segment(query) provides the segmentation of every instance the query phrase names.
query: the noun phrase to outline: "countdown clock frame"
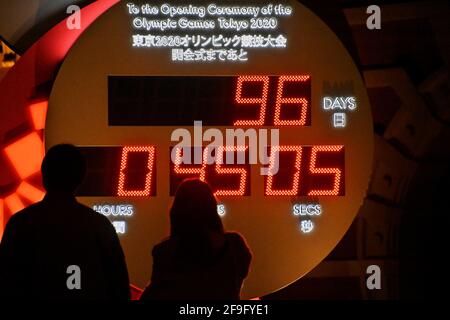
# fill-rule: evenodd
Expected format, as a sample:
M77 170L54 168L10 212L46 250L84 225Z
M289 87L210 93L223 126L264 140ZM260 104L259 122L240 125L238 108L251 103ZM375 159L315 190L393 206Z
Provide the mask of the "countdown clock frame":
M114 66L109 68L108 75L196 75L203 76L226 75L281 75L292 76L308 74L313 79L312 108L312 126L304 130L301 145L345 145L345 195L340 197L331 196L326 199L320 196L290 198L288 207L300 202L316 201L323 205L324 215L318 221L316 233L301 239L305 250L299 254L285 254L281 260L276 251L285 252L294 247L291 242L295 240L289 236L283 239L274 237L266 252L255 252L254 268L244 288L243 298L263 295L278 289L294 281L309 271L328 254L349 227L363 199L371 169L373 148L370 108L364 86L357 69L350 57L334 34L313 14L305 7L297 3L291 3L299 16L294 16L286 26L287 33L301 35L297 40L291 38L292 47L275 55L278 59L271 58L269 53L257 52L250 62L239 66L229 66L225 69L202 65L180 66L170 65L164 62L159 65L146 66L142 71L137 68L138 62L148 59L149 52L139 51L130 52L135 62L125 62L126 70L119 70ZM74 46L61 67L51 93L45 136L47 148L54 144L71 140L66 132L74 129L72 121L57 121L59 109L72 110L76 108L67 108L73 97L60 88L70 85L83 95L89 90L79 77L68 77L76 61L97 61L108 49L96 43L95 36L102 32L112 17L118 17L117 25L128 25L128 17L119 13L119 3L96 21ZM330 115L320 108L319 102L325 94L322 80L337 84L337 88L351 79L353 86L352 92L358 102L358 109L350 115L352 135L343 130L332 129ZM38 188L30 188L35 178L24 167L18 164L18 169L26 180L5 202L12 212L17 210L21 205L38 200L43 194ZM47 109L45 103L38 99L30 110L30 119L37 130L10 148L11 159L18 149L25 150L38 141L44 127L40 120ZM142 287L149 276L148 266L152 263L148 257L140 258L135 256L137 248L131 244L139 239L128 240L124 237L122 243L131 260L132 281ZM253 215L242 223L247 226L251 224L262 229L278 223L271 211L277 207L273 201L267 201L267 214L261 214L263 219ZM81 146L112 145L103 141L101 130L97 141L78 139L69 141ZM280 230L294 226L298 233L298 220L291 215L290 227L285 216L279 226ZM113 27L117 37L129 38L129 29ZM161 211L157 220L161 230L167 227L167 216ZM283 144L294 145L293 128L286 128L287 137ZM148 145L142 140L136 139L122 145ZM315 26L315 32L320 32L320 39L314 39L308 26ZM102 100L104 105L107 90L102 89L102 99L94 98L93 105ZM98 203L100 199L79 199L88 205ZM159 61L165 61L162 51L151 55ZM84 80L103 82L106 78L104 73L101 80L97 76L90 80L86 74ZM231 214L224 217L225 226L230 225ZM118 54L109 49L111 58L117 59ZM95 49L88 53L82 49L90 46ZM250 234L250 245L258 247ZM135 281L135 273L146 274ZM276 260L286 262L275 268ZM256 188L255 192L264 195L264 190ZM230 200L230 209L236 204L235 200ZM300 24L304 33L296 33ZM257 260L264 255L265 264ZM339 211L339 220L333 213ZM239 222L234 228L240 231ZM249 210L249 206L243 205L243 209ZM143 205L139 199L136 206ZM313 63L308 63L308 59L314 59ZM168 162L158 158L157 162ZM118 136L118 132L114 132L112 136ZM283 211L286 215L293 213ZM320 128L314 125L319 122ZM98 68L103 69L100 62ZM317 68L319 62L323 65ZM337 210L340 205L343 210ZM136 221L130 224L136 226ZM82 98L79 103L84 103ZM141 267L136 264L146 265Z

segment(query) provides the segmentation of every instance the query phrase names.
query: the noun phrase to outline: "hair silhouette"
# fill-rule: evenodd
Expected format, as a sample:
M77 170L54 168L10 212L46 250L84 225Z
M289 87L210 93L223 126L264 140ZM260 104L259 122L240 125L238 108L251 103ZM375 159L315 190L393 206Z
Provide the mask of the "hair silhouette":
M224 229L221 220L217 212L217 202L209 185L201 180L195 179L187 179L180 184L177 190L170 212L171 227L170 238L178 240L179 246L176 256L185 262L200 263L204 263L213 258L214 253L211 234L224 234Z
M48 191L60 191L74 193L77 188L81 183L86 173L86 162L82 154L75 146L68 144L59 144L61 145L56 145L49 149L43 160L41 168L44 188Z
M243 237L235 232L225 232L219 215L217 211L217 202L211 189L208 184L198 179L189 179L183 181L178 188L170 211L171 229L169 237L152 248L153 263L151 280L141 296L141 300L239 300L242 284L248 273L251 260L251 253Z

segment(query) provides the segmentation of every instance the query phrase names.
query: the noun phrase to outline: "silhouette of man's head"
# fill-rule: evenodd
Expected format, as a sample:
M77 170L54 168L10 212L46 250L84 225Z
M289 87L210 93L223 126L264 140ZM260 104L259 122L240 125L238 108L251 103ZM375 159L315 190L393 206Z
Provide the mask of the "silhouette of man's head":
M43 178L43 185L47 191L59 191L71 193L74 193L84 178L86 171L86 163L84 157L75 146L68 144L59 144L61 145L56 145L50 148L46 154L42 163L41 169Z

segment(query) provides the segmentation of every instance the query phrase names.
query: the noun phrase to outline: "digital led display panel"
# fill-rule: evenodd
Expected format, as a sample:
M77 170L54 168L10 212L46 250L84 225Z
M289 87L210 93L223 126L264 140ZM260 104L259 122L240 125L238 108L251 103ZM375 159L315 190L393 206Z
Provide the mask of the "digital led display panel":
M279 168L277 173L266 177L264 183L264 196L341 196L345 194L345 151L343 146L316 146L282 145L270 148L270 163L275 162L275 154L278 154ZM77 196L108 196L151 197L156 195L156 148L152 146L124 147L78 147L87 160L87 176L77 192ZM170 196L174 195L178 186L186 178L198 178L209 183L214 193L219 196L251 196L251 170L249 160L248 147L234 147L213 149L201 148L202 158L202 164L192 164L195 148L177 148L178 160L170 163ZM190 164L181 163L182 155L185 150L190 153ZM206 160L207 151L216 157L215 163L208 164ZM231 153L235 164L225 164L227 153ZM242 153L243 163L238 164L238 153Z
M245 125L278 127L291 126L311 126L311 78L306 75L293 75L269 76L247 75L234 77L228 76L205 77L179 76L175 77L125 76L108 76L108 112L109 122L111 126L129 125L133 126L176 125L189 125L198 120L207 125L247 126ZM273 166L275 159L279 159L280 171L266 177L264 184L264 196L342 196L345 192L344 146L317 146L279 145L270 149L270 165ZM147 197L156 195L156 173L155 160L157 146L126 146L122 147L85 147L81 149L88 160L88 177L78 191L78 196L110 196ZM248 147L242 147L239 151L237 146L226 149L212 150L214 154L219 151L216 163L206 164L206 149L202 148L202 164L184 164L171 161L170 168L170 195L173 196L179 184L183 179L196 177L209 183L216 195L227 196L251 196L250 166L248 159ZM244 164L225 164L226 153L244 153Z
M211 187L215 195L220 196L250 196L251 192L250 188L251 182L251 170L248 158L248 152L247 148L231 147L233 148L219 148L216 150L208 150L208 148L197 148L202 154L202 164L185 164L181 163L183 152L190 152L191 163L193 163L195 148L176 148L175 152L178 156L175 163L173 162L170 163L170 195L174 196L179 184L185 179L192 178L197 178L208 183ZM240 152L244 162L243 164L226 164L225 160L229 152L236 162ZM206 160L206 153L208 151L216 156L216 163L208 164Z
M311 126L311 77L306 75L263 76L259 75L245 75L241 76L216 76L212 77L182 76L169 77L165 76L108 76L108 118L110 126L175 126L192 125L194 121L201 120L203 125L228 126L236 125L251 126Z
M103 197L108 196L139 196L151 197L156 195L156 155L154 146L128 147L109 147L103 146L101 147L78 147L86 159L87 169L86 177L77 191L77 196L99 196Z
M266 176L264 192L265 196L343 196L345 193L345 150L343 146L336 145L312 146L286 145L271 148L271 165L274 161L276 152L279 158L279 170L276 174Z

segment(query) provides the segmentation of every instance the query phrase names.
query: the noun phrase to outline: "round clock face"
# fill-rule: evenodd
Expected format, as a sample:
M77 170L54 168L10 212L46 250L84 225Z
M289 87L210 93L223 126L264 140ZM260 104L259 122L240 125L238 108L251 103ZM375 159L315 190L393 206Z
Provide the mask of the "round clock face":
M100 17L82 36L69 53L60 69L50 97L46 128L46 147L61 143L73 143L79 147L88 160L88 173L85 181L78 191L79 201L108 216L116 227L125 253L132 283L143 288L150 279L152 263L151 248L169 234L168 211L178 184L185 178L198 177L208 182L218 198L218 211L227 230L237 231L245 237L253 253L251 270L243 288L242 298L252 298L268 294L289 284L306 274L328 255L349 228L364 198L372 165L373 140L370 108L364 85L357 68L342 44L330 29L307 8L295 1L287 3L293 12L279 21L273 34L283 34L288 44L282 48L256 48L248 52L247 60L234 62L212 61L188 62L174 61L168 48L143 48L133 45L132 41L140 22L134 22L126 3L120 3ZM245 146L227 144L215 149L208 146L212 136L227 138L227 134L238 134L247 133ZM191 147L180 148L179 141L190 138ZM217 158L214 163L205 163L208 151ZM246 160L230 164L226 157ZM266 136L268 148L260 147ZM270 168L267 175L261 174L263 168ZM272 144L276 134L280 141ZM267 157L259 157L264 149Z

